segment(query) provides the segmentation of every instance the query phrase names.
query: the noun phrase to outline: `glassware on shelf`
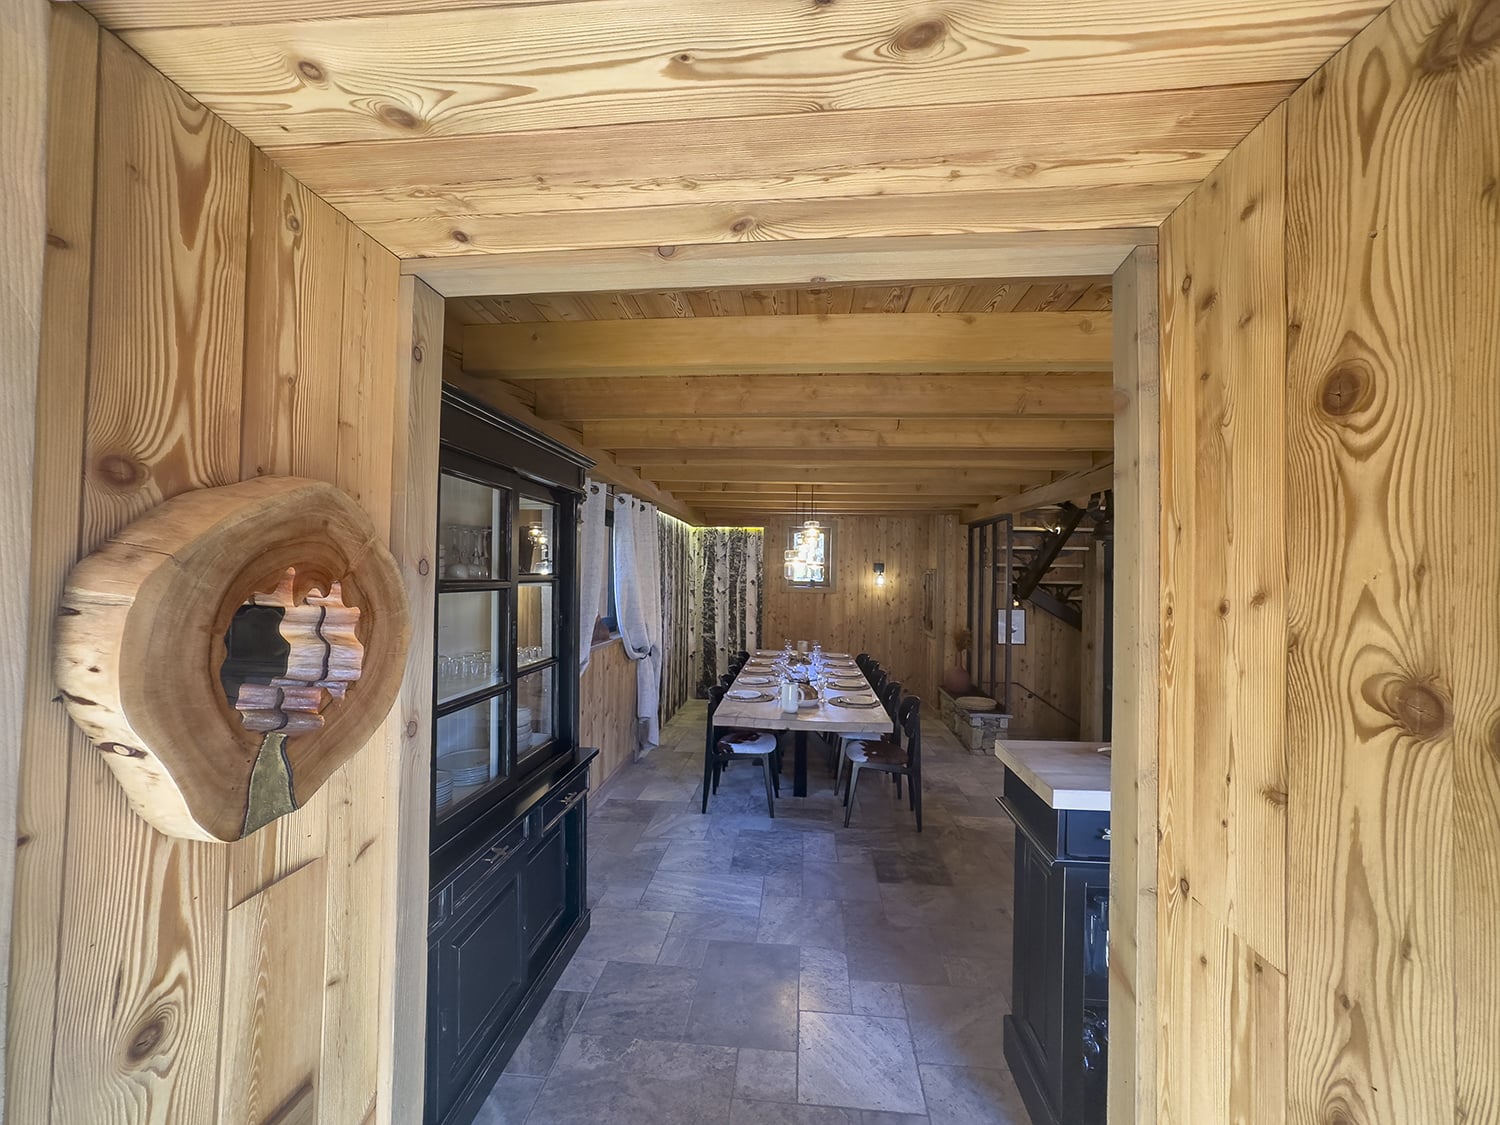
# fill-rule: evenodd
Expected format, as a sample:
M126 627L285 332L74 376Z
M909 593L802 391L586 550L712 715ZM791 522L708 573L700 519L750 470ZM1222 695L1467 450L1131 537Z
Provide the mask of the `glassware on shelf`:
M443 577L458 580L490 579L492 573L490 545L493 537L492 528L455 524L444 525L440 551Z
M479 687L486 686L492 682L493 663L490 654L483 652L472 652L461 654L438 656L438 684L440 696L446 697Z

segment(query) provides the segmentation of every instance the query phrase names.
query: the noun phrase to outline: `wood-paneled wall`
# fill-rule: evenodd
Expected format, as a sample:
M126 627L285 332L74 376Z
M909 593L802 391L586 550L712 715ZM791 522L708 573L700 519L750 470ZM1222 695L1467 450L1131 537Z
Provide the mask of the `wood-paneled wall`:
M869 652L911 693L935 709L942 671L953 662L952 632L963 621L967 558L954 515L935 514L914 517L836 516L823 519L832 528L834 577L832 590L809 590L790 587L783 578L783 557L793 520L783 519L765 523L762 643L777 648L783 639L818 639L829 651ZM930 569L937 573L933 630L926 630L923 621L923 574ZM873 564L878 561L885 563L886 586L875 586Z
M38 435L37 554L32 599L49 611L70 563L154 505L178 493L265 473L293 473L333 481L359 500L386 533L411 426L397 368L398 262L70 4L52 8L48 285ZM133 814L98 752L70 727L51 689L48 629L34 629L23 749L7 1105L12 1122L306 1122L363 1123L390 1113L376 1102L392 953L383 912L396 850L387 843L387 768L399 736L392 722L297 813L232 847L163 838Z
M1170 219L1162 231L1163 683L1161 726L1159 1122L1377 1123L1500 1120L1500 940L1494 929L1500 898L1500 593L1494 580L1500 552L1500 54L1495 3L1399 0L1252 134Z
M580 722L579 745L599 747L600 753L591 770L591 784L596 788L608 781L621 768L632 761L637 745L637 667L625 653L623 642L618 637L593 648L588 667L583 671L580 684Z
M1079 737L1083 685L1082 632L1040 609L1029 600L1022 603L1026 618L1026 644L1011 646L1011 718L1009 731L1012 737L1073 740ZM1004 649L1002 645L996 657L996 669L1004 669Z

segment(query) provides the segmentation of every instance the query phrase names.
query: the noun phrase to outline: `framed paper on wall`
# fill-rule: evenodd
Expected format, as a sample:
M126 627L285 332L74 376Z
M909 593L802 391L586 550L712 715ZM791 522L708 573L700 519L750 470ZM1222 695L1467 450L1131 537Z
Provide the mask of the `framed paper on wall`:
M1012 608L1009 612L1010 627L1009 642L1013 645L1024 645L1026 641L1026 611L1021 608ZM1004 638L1006 632L1007 612L1002 608L998 614L998 621L995 636Z

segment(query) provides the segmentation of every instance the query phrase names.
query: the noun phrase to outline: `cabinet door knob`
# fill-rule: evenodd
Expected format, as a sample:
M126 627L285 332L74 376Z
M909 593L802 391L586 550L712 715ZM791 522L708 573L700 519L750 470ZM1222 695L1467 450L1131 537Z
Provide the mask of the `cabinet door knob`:
M515 848L502 845L497 845L484 857L483 862L487 864L492 864L505 861L514 852Z
M1103 828L1100 833L1100 839L1104 841L1111 841L1111 828Z

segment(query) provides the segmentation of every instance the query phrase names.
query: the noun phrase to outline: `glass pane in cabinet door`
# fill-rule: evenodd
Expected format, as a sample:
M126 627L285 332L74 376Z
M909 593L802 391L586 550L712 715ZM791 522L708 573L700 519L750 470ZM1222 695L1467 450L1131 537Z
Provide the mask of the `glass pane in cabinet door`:
M435 798L438 817L442 818L494 783L503 773L507 696L503 694L438 718L435 751Z
M550 575L554 573L555 562L554 551L554 506L550 503L523 495L520 500L520 525L517 531L520 570L523 574Z
M451 581L505 579L507 570L504 549L496 550L497 541L503 544L504 521L509 501L505 490L444 473L440 478L439 577Z
M517 713L516 732L518 761L540 751L553 739L555 732L555 716L554 667L548 667L521 677L517 684Z
M438 600L436 686L436 700L439 705L498 684L506 677L502 644L506 634L503 626L504 596L496 591L442 592Z
M555 621L554 616L554 586L550 583L523 583L518 587L517 666L522 668L551 659L554 652Z

